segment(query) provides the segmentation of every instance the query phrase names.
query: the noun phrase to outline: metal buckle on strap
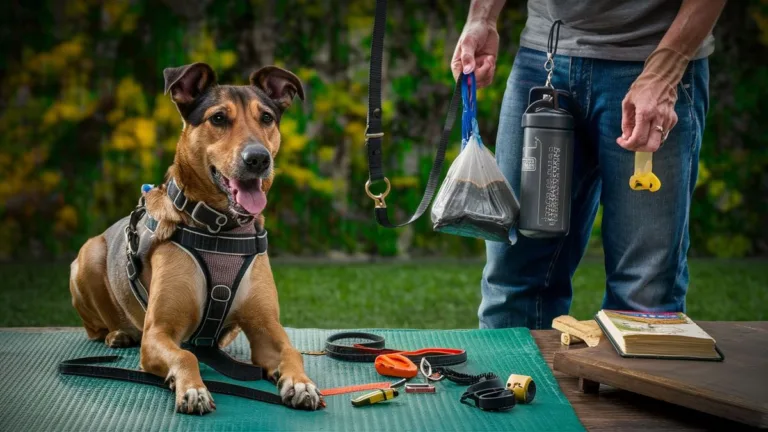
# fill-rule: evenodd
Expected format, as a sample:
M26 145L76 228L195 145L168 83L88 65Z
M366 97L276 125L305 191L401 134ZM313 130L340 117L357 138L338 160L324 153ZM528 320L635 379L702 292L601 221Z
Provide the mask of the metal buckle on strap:
M126 268L128 278L132 281L136 278L137 274L137 270L131 259L129 259Z
M132 231L130 225L126 225L124 229L124 237L127 247L129 253L134 255L138 253L138 236L136 232Z
M196 205L192 212L190 214L191 218L195 221L206 226L209 232L214 234L218 233L221 229L226 224L228 220L227 216L215 210L202 201L199 201ZM204 208L213 214L217 215L215 222L217 226L215 230L207 223L197 218L197 216L201 208Z

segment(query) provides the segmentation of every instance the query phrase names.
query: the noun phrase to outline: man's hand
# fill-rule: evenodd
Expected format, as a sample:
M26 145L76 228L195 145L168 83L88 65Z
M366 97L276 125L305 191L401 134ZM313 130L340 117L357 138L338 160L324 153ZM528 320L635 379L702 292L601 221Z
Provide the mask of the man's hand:
M654 51L645 62L643 71L631 87L622 104L622 136L617 139L617 143L626 150L649 152L658 150L667 134L676 124L678 119L674 109L677 98L676 88L688 64L706 37L712 30L727 0L683 0L677 16Z
M476 86L480 88L491 84L494 76L499 46L499 35L496 28L496 22L506 0L472 0L470 6L467 20L454 52L451 64L451 68L455 81L462 72L468 74L475 71Z
M631 151L654 152L659 149L668 132L676 125L678 118L674 108L677 97L675 89L662 79L654 74L641 74L632 86L622 102L622 136L617 139L617 143L624 148ZM662 130L658 130L659 125Z
M494 24L483 21L468 21L464 28L455 49L451 63L451 69L453 73L454 79L458 79L461 72L468 74L474 71L477 87L481 88L491 84L494 76L499 46L499 35Z

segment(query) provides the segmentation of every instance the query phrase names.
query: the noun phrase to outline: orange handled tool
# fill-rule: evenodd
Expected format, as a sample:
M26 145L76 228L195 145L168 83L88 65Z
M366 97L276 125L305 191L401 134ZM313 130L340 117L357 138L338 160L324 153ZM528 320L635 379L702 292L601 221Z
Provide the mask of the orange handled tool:
M401 354L392 353L390 354L383 354L376 357L375 362L375 369L380 375L404 378L410 378L415 377L418 373L416 365L408 358Z

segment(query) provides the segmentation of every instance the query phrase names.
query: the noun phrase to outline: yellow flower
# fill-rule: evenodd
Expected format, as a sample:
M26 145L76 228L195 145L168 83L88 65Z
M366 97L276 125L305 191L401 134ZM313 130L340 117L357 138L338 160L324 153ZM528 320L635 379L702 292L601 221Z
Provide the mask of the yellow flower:
M156 132L155 123L152 119L140 118L136 118L134 122L133 130L136 137L141 148L153 148L156 144Z
M49 171L45 171L40 177L43 188L46 192L54 189L59 183L61 179L60 173Z
M65 228L70 229L74 229L77 225L78 220L78 216L75 208L71 205L66 205L57 211L57 223L61 224Z

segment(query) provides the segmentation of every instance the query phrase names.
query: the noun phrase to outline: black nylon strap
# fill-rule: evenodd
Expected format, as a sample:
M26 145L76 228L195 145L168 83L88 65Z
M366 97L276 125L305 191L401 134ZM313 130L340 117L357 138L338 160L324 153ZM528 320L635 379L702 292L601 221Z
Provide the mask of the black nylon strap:
M385 348L385 341L383 337L374 334L362 332L341 332L330 336L326 341L325 352L329 357L339 360L358 362L375 362L376 357L383 354L401 353L415 363L419 363L422 358L426 358L429 363L434 366L443 366L454 365L466 362L467 358L465 351L457 354L450 354L435 352L431 352L424 355L415 355L409 354L409 351ZM357 343L358 347L338 344L336 342L343 339L366 339L368 342Z
M143 371L122 368L103 366L94 366L95 363L109 363L118 360L120 356L101 356L99 357L88 357L66 360L59 363L58 367L59 373L66 375L75 375L118 380L150 385L168 389L168 385L163 378ZM218 381L204 380L202 381L210 392L230 395L273 404L282 405L281 397L277 394L251 388ZM210 364L214 369L220 370Z
M207 252L245 256L266 253L268 245L267 233L265 229L255 234L230 234L226 233L213 235L202 230L187 226L179 225L170 239L186 247L194 249L203 252Z
M383 46L385 33L386 15L386 0L377 0L376 4L370 61L368 107L368 114L366 134L366 145L368 160L369 178L370 184L386 179L383 167L382 142L383 133L382 126L381 88L382 72ZM393 228L401 227L412 223L422 216L429 206L435 194L438 187L448 141L450 137L457 115L461 97L459 80L457 80L433 163L421 202L414 213L407 221L400 223L392 223L389 219L386 207L377 205L374 211L376 220L382 227Z
M469 387L460 398L460 402L469 405L468 400L474 401L476 407L482 410L489 411L499 411L509 409L515 406L516 400L513 392L507 389L500 379L496 378L495 379L483 380Z
M267 378L265 371L261 368L255 365L237 360L224 351L216 347L187 346L184 344L183 346L195 354L199 361L206 364L223 375L236 380L243 381L255 381Z

